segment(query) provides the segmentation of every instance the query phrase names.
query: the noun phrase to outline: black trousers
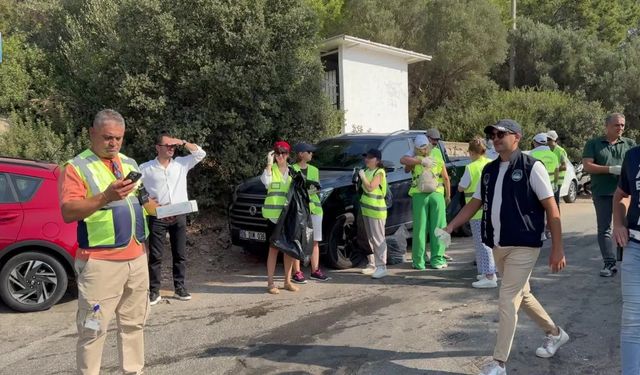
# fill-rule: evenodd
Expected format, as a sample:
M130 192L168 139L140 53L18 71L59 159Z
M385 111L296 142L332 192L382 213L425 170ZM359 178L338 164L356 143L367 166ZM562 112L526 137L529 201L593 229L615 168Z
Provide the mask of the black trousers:
M167 231L169 234L172 254L173 268L173 276L174 288L180 288L184 287L186 271L186 215L178 215L173 222L163 221L152 216L149 216L149 227L150 231L149 244L149 269L150 291L159 291L161 286L161 277L162 259L164 247L164 241Z

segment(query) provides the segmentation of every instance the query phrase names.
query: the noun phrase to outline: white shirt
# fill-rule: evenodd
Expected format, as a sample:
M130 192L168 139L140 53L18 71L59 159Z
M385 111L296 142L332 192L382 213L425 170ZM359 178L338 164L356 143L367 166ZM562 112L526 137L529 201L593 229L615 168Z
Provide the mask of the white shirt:
M501 224L500 219L500 213L502 201L502 190L504 178L509 165L509 161L500 163L499 171L492 200L491 215L491 222L494 229L494 245L499 245ZM529 178L529 183L532 189L540 201L554 196L549 177L544 165L540 162L536 161L533 166L531 174ZM472 198L482 201L481 192L481 188L482 178L478 183L476 190Z
M143 183L150 197L156 200L161 205L165 205L184 202L188 201L187 188L187 172L204 159L206 153L202 148L198 147L195 151L192 151L190 155L182 157L177 157L171 160L166 168L156 159L143 163L140 167Z

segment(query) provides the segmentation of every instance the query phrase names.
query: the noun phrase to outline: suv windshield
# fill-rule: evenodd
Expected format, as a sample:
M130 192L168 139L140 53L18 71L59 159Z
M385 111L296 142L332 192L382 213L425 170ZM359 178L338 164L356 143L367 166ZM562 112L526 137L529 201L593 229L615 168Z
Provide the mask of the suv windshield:
M352 169L355 167L362 167L364 163L362 154L373 148L378 148L381 142L379 139L358 139L341 138L337 139L330 139L318 142L316 151L314 152L312 164L319 168L326 169Z

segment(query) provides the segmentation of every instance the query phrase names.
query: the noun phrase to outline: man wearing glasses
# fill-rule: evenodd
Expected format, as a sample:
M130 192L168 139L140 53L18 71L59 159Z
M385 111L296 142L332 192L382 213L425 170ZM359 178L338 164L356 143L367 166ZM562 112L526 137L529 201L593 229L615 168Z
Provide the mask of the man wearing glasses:
M499 294L499 321L498 336L493 355L493 360L486 365L481 375L505 375L507 360L511 349L517 323L517 313L521 306L546 334L545 343L534 352L538 357L551 358L560 346L568 341L569 336L555 324L530 290L529 279L542 247L541 235L545 228L545 213L551 230L552 242L549 265L553 273L561 271L566 265L562 244L560 218L549 176L543 164L538 160L521 152L518 145L524 135L519 124L512 120L505 119L485 128L485 133L492 140L500 158L485 165L480 180L472 198L444 230L449 233L470 219L479 209L483 209L482 222L482 242L492 248L496 265L503 278Z
M155 199L159 205L168 205L188 201L187 190L187 172L205 158L206 152L196 144L173 138L166 132L161 132L156 139L156 158L141 165L142 179L149 196ZM174 297L182 301L190 300L191 296L185 287L186 261L186 215L179 215L174 217L160 219L150 216L149 221L150 232L149 245L149 262L150 304L154 305L161 301L160 291L161 283L161 266L165 235L169 232L173 264L173 278L175 293ZM174 157L176 149L183 146L189 151L191 155Z
M625 126L625 116L620 113L612 113L605 118L605 135L594 138L587 142L584 149L582 161L586 172L591 174L592 190L592 198L595 208L597 224L597 238L604 265L599 275L603 277L612 277L617 272L616 263L616 258L611 237L611 225L613 208L612 203L613 195L617 187L618 177L621 172L621 167L625 154L636 144L633 140L622 136Z

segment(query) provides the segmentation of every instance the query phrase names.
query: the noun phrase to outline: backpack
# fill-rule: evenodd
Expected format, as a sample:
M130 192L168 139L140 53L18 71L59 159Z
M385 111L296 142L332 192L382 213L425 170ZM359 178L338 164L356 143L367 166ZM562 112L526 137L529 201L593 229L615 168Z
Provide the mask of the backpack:
M393 195L389 187L388 182L386 188L387 186L386 192L384 196L385 200L385 204L388 210L393 204ZM377 168L374 172L374 176L380 168ZM385 174L385 178L386 180L386 176Z
M438 186L437 179L435 175L432 171L430 166L424 166L423 171L420 175L418 179L417 187L420 192L427 193L435 192ZM427 157L426 159L431 159Z

